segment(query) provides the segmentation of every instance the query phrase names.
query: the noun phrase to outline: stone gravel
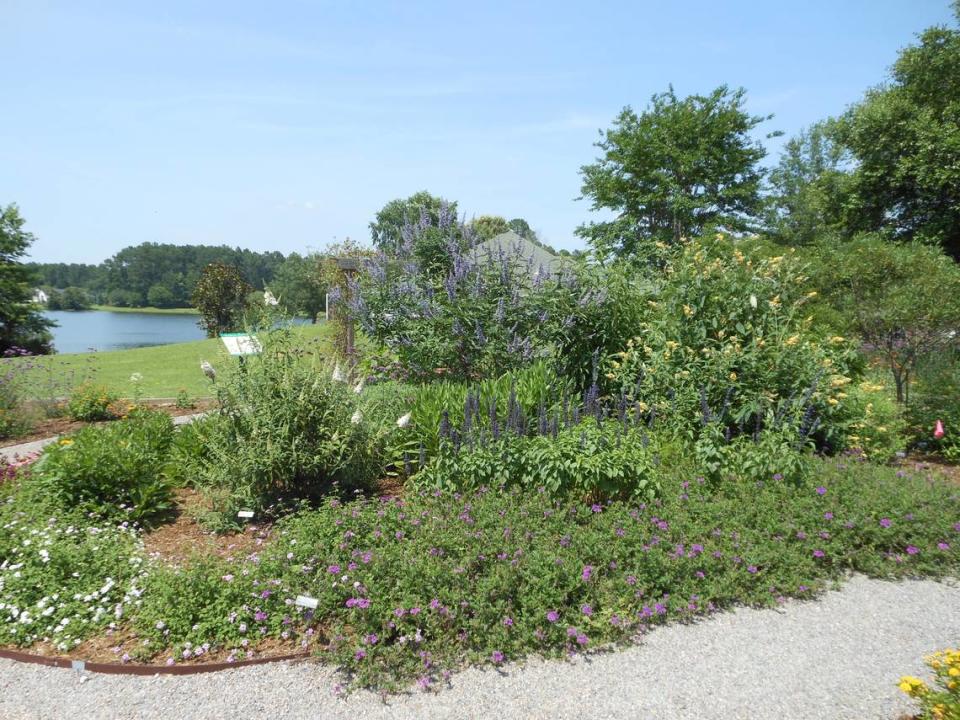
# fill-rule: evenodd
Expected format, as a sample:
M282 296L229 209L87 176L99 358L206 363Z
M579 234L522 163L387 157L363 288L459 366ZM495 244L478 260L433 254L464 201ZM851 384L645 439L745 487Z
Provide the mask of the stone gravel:
M960 586L955 582L912 581L888 582L856 576L814 602L791 601L777 610L736 609L692 624L657 628L634 647L582 657L566 662L534 659L522 665L466 670L437 692L414 691L384 699L364 690L340 699L335 692L341 678L329 667L314 662L280 663L200 675L143 677L98 675L0 660L0 716L3 720L168 719L294 720L349 718L634 718L728 720L741 718L893 720L913 709L910 700L895 687L902 674L925 675L924 655L960 643Z

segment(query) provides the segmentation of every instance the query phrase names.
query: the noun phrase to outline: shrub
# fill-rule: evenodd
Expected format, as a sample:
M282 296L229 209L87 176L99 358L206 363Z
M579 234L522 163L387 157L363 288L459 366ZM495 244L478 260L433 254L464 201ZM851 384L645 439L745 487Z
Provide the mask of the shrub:
M0 438L16 437L27 433L31 426L30 417L23 404L20 394L12 381L15 374L15 368L7 372L4 376L0 376Z
M908 676L901 677L899 689L919 702L921 706L921 713L918 717L924 720L953 720L960 717L960 649L948 649L933 654L926 659L926 663L934 673L934 683L936 687L932 688L919 678Z
M112 405L118 401L118 395L108 390L105 386L85 381L74 390L68 402L68 413L71 419L81 421L96 421L111 420L117 417L111 409Z
M842 337L821 339L802 317L803 306L815 292L806 292L803 275L788 256L751 260L728 241L718 238L687 243L670 262L656 301L651 302L649 313L625 348L608 359L606 377L624 394L641 403L642 408L667 422L678 432L696 440L703 428L717 423L727 441L742 435L757 435L766 428L779 432L785 423L794 429L797 446L813 439L820 449L837 450L849 446L848 386L860 371L860 361L852 345Z
M960 365L957 352L947 352L928 358L920 365L910 403L904 408L908 421L911 444L921 450L938 453L951 462L960 460ZM934 438L934 432L937 419L943 424L945 433L942 438Z
M172 440L173 426L169 417L161 412L137 409L125 419L101 428L87 427L47 447L42 456L33 466L31 482L41 486L62 508L75 508L101 517L122 520L149 521L169 511L172 506L170 487L161 472Z
M371 455L364 424L351 422L356 397L344 383L329 380L329 370L310 367L289 328L262 334L263 353L245 359L243 364L217 382L220 412L196 430L204 435L204 454L192 461L185 457L185 468L195 485L215 501L214 510L227 522L244 508L261 511L277 500L321 495L336 483L353 487L369 482L377 472L375 458Z
M546 268L537 268L515 248L496 251L463 250L464 229L449 212L442 211L436 225L426 216L418 223L407 222L403 241L395 254L382 254L370 261L357 286L350 289L348 300L365 333L396 356L408 378L429 381L440 377L460 380L493 377L525 366L549 352L552 288Z

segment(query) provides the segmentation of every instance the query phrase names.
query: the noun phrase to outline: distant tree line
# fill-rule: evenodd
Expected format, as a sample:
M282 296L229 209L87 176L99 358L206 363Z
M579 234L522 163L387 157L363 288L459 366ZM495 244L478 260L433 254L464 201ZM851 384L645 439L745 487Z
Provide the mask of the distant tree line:
M192 294L204 267L214 262L237 268L242 278L254 288L262 290L285 260L284 255L276 251L260 253L245 249L215 246L144 243L125 248L98 265L67 263L30 263L29 267L39 279L40 286L60 291L56 293L47 292L53 303L67 302L63 309L80 309L85 294L87 301L123 307L142 307L147 306L165 308L190 307Z

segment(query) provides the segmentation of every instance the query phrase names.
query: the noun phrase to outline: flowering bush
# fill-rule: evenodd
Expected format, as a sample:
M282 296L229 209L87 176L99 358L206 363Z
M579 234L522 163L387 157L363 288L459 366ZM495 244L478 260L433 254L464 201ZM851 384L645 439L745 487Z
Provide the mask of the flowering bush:
M172 507L170 488L161 471L171 444L173 433L172 421L165 413L137 408L125 419L101 428L87 427L47 447L39 460L33 464L29 482L40 487L63 508L76 508L103 518L138 520L156 519Z
M757 436L765 427L778 431L785 424L794 430L796 450L802 449L808 441L815 441L818 447L836 450L849 446L848 387L859 368L854 346L842 337L820 339L802 316L804 303L816 292L805 292L804 277L789 256L751 260L726 239L702 239L685 245L665 268L666 276L655 301L650 301L650 312L626 347L608 360L606 376L615 386L686 435L697 439L702 429L714 424L726 442L740 435Z
M921 713L918 717L924 720L957 720L960 716L960 650L948 649L935 653L926 660L927 664L934 673L934 682L937 687L932 688L919 678L908 676L902 677L898 686L902 691L918 701L921 706Z
M112 408L118 400L118 396L110 391L104 386L85 381L74 390L68 402L67 409L72 420L86 421L114 420L117 416Z
M441 378L472 379L495 376L524 366L547 353L550 334L552 287L545 268L533 268L528 260L515 251L484 252L463 249L471 234L448 212L441 212L436 226L428 215L404 227L403 241L395 254L381 254L367 263L367 270L350 293L351 312L358 318L363 331L398 357L406 378L426 380ZM424 236L432 238L428 255L422 254Z
M344 383L330 380L328 370L312 368L294 336L287 328L259 335L263 348L261 354L245 358L243 364L226 373L217 383L220 412L196 428L195 448L202 451L195 455L184 453L179 456L184 465L181 475L202 490L214 504L210 520L226 525L235 524L238 509L261 511L277 500L321 495L334 484L357 485L369 481L376 472L376 460L370 449L364 424L350 422L357 398Z

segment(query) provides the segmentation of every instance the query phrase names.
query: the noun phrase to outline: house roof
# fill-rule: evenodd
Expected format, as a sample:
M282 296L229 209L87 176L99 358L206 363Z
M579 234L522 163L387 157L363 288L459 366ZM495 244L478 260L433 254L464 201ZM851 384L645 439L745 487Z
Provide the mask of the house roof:
M531 264L531 275L536 275L542 268L545 273L552 275L557 272L567 263L567 259L553 254L544 248L529 241L511 230L500 234L475 246L473 251L480 258L490 255L495 255L502 251L508 254L513 254Z

